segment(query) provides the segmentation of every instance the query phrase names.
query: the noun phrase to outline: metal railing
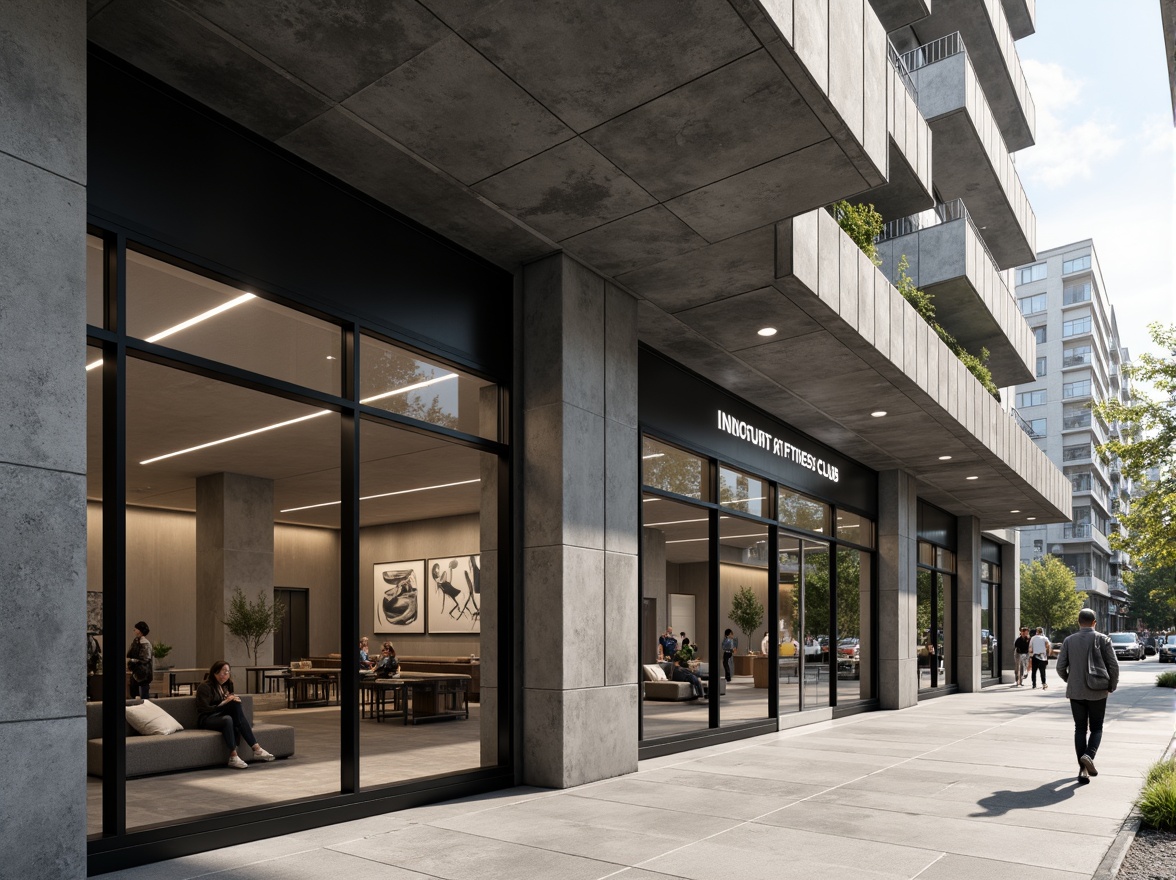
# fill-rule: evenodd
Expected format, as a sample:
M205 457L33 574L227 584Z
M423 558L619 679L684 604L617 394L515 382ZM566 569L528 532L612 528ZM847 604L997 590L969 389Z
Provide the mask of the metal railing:
M899 56L905 68L912 72L936 62L955 55L966 52L961 34L957 31L909 51Z
M1045 435L1034 431L1030 423L1015 409L1010 410L1015 421L1022 430L1033 439L1043 439Z
M1087 538L1091 537L1091 524L1065 524L1063 531L1063 539Z
M887 56L893 68L895 69L909 94L916 103L918 103L918 91L910 72L903 61L901 56L892 44L888 40L887 45Z
M1087 428L1091 426L1091 415L1087 413L1071 416L1067 416L1063 418L1063 429L1066 430L1081 428Z

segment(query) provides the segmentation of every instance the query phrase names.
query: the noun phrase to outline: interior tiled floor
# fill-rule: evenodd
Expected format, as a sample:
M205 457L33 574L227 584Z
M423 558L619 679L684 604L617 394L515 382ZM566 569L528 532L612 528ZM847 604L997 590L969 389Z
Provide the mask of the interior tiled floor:
M339 707L286 709L283 694L255 695L254 721L292 725L296 730L296 755L267 764L256 763L241 771L218 767L129 780L127 784L127 827L136 828L203 815L336 792L340 786ZM478 768L480 760L479 704L470 703L470 718L404 725L397 720L380 723L366 718L360 723L361 786L373 786ZM101 779L87 777L87 810L89 834L99 833L101 825Z
M644 739L650 739L706 729L708 725L708 706L705 700L681 702L645 700L643 704ZM720 711L720 727L768 718L767 689L754 687L753 677L736 675L727 686L726 693L719 697ZM781 678L780 687L780 714L799 712L800 682L794 677L790 679ZM804 694L806 707L827 707L829 703L829 687L827 678L806 680ZM860 682L853 679L838 679L838 700L841 705L859 700L861 692Z

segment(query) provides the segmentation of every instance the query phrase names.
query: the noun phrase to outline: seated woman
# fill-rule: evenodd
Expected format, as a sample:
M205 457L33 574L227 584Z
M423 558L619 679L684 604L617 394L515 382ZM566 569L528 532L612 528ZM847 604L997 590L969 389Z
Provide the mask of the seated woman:
M272 761L276 757L260 746L243 711L240 698L235 694L229 664L222 659L212 664L202 683L197 687L196 698L198 715L197 724L200 729L220 731L230 751L228 766L235 769L245 769L249 765L238 756L237 747L238 736L251 747L255 758L262 761Z
M367 670L373 668L374 664L369 658L369 639L365 636L359 640L358 655L358 667L360 671Z
M376 665L376 677L380 679L394 678L399 672L399 662L396 656L395 650L391 642L385 641L382 647L381 656Z

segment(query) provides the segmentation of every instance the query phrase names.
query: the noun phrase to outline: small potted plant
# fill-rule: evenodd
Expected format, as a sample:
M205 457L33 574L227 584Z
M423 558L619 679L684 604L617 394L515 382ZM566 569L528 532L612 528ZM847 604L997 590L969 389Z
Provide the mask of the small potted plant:
M152 644L153 655L156 668L161 669L168 669L172 665L163 662L173 649L173 646L167 644L161 641L157 641Z

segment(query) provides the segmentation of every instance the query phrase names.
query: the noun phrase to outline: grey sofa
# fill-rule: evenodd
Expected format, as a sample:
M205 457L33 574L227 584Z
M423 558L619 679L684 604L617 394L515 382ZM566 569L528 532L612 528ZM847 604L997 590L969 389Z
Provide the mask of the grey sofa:
M688 701L694 698L690 682L667 680L652 680L648 670L643 668L643 698L652 701ZM700 664L697 674L702 680L705 688L707 684L707 678L709 674L708 664ZM672 672L672 663L663 662L657 664L666 675L668 679ZM725 679L720 676L718 693L722 695L726 693Z
M220 732L202 730L197 727L196 700L191 696L161 698L152 701L183 725L184 730L165 736L142 736L126 725L126 777L131 778L226 764L229 754ZM292 726L266 723L253 724L252 696L242 694L241 698L243 710L260 744L276 757L284 758L294 754L295 732ZM102 703L87 703L87 773L92 776L102 777ZM251 749L239 744L238 755L248 762L253 760ZM127 703L132 706L140 701L136 700Z

